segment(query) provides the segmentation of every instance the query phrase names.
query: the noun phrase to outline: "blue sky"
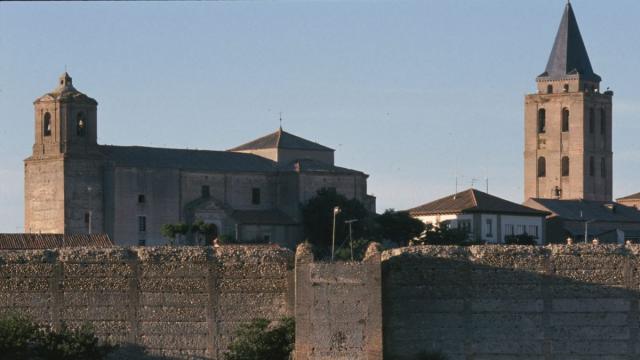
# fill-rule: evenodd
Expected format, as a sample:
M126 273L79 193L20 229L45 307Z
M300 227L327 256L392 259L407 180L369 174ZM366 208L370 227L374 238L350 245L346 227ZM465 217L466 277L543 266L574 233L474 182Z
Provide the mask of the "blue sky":
M0 3L0 233L23 230L23 159L29 156L33 142L33 100L53 88L66 65L77 88L98 100L99 142L103 144L140 145L224 150L276 130L279 111L283 112L283 129L337 149L336 164L370 173L369 192L378 197L378 210L408 208L454 192L456 172L460 177L461 188L469 187L473 179L490 178L490 192L517 202L523 201L523 96L535 90L535 77L544 70L565 3L560 0L472 0L466 1L324 1L16 3ZM629 0L611 2L576 0L572 2L595 71L603 77L603 87L614 89L614 197L640 191L640 62L640 27L636 26L640 10L640 2ZM474 183L483 190L483 180Z

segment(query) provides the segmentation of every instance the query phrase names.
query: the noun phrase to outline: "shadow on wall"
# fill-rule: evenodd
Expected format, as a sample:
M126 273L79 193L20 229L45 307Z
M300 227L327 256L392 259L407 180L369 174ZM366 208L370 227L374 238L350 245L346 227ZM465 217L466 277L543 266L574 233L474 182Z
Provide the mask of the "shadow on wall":
M489 246L465 248L430 246L391 250L383 253L383 326L385 359L420 359L420 352L443 352L449 360L478 359L640 359L638 301L640 294L640 246L608 246L496 247Z
M169 357L149 354L144 347L136 344L126 343L127 344L122 344L114 351L107 356L107 360L119 360L123 359L132 360L174 360L179 359L174 357ZM197 360L202 359L207 359L200 357L192 357L191 359Z

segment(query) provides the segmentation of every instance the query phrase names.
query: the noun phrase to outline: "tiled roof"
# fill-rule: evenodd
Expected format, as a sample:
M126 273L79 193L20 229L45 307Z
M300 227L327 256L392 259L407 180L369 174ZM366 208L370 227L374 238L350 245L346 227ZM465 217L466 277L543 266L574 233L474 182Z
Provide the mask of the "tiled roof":
M55 234L17 233L19 234L0 234L0 250L31 249L44 249L70 247L110 247L114 245L110 238L105 234L73 234L69 235Z
M492 213L539 216L544 216L548 213L534 209L493 196L475 189L470 189L465 191L442 198L434 201L408 210L410 214L415 216L420 215L452 214L461 213Z
M595 81L600 81L601 79L598 75L594 73L590 61L587 51L580 33L576 18L570 3L567 3L565 9L545 71L539 77L543 79L554 80L562 79L569 75L579 75L584 79Z
M118 166L157 168L169 168L191 170L198 170L228 172L277 172L276 163L268 159L256 155L223 151L216 151L158 148L134 146L118 146L102 145L101 152Z
M299 224L283 212L279 210L235 210L232 214L232 218L236 221L241 224L266 225L270 224L281 225L292 225Z
M232 151L253 150L264 149L272 149L276 148L281 149L309 150L320 151L333 151L335 150L322 145L305 139L284 131L281 128L275 132L229 150Z
M637 193L627 196L617 199L618 200L640 200L640 192L638 193Z
M640 223L640 212L634 208L622 205L614 202L610 202L582 200L534 199L527 200L526 205L551 212L553 216L561 218L565 220L574 220L578 221L591 220L614 222L636 222Z

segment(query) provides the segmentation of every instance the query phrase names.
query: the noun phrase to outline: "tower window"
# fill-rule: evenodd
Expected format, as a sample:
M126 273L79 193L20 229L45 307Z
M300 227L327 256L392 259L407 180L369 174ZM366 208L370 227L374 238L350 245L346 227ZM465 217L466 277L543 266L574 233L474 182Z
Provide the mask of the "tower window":
M260 204L261 200L261 193L259 188L253 188L252 191L252 204L256 205Z
M144 194L139 194L138 197L138 203L142 204L146 202L146 199Z
M204 198L209 198L210 196L210 187L207 185L203 185L201 189L201 196Z
M569 92L569 84L564 84L563 89L565 93Z
M552 85L548 85L547 88L547 94L552 94L553 92L553 87Z
M77 136L82 137L86 136L86 129L87 123L86 125L86 120L83 113L81 112L77 114L76 124Z
M606 113L605 109L601 109L600 112L600 132L603 136L606 132Z
M606 162L605 158L601 158L600 168L601 172L601 176L602 178L606 178Z
M592 134L594 133L595 123L595 113L593 108L592 107L589 111L589 133Z
M546 175L546 159L543 157L539 157L538 159L538 163L537 176L540 177L545 177Z
M590 176L595 176L595 171L594 158L592 155L589 159L589 172Z
M569 176L570 172L570 166L569 157L565 156L563 156L561 162L561 175L564 176Z
M544 109L539 109L538 114L538 133L545 133L546 131L546 110Z
M565 107L562 111L562 131L564 132L568 132L569 130L569 123L570 113L568 109L566 108Z
M146 232L146 216L138 216L138 231L141 232Z
M51 136L52 131L51 126L51 116L49 112L46 112L44 116L43 125L43 130L44 136Z

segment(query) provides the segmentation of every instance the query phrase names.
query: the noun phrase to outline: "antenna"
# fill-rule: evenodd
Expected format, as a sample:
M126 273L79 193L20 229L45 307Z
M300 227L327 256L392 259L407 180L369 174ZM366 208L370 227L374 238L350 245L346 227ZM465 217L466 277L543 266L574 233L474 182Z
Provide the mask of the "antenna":
M279 125L280 123L279 127L281 131L282 129L282 112L279 112Z

